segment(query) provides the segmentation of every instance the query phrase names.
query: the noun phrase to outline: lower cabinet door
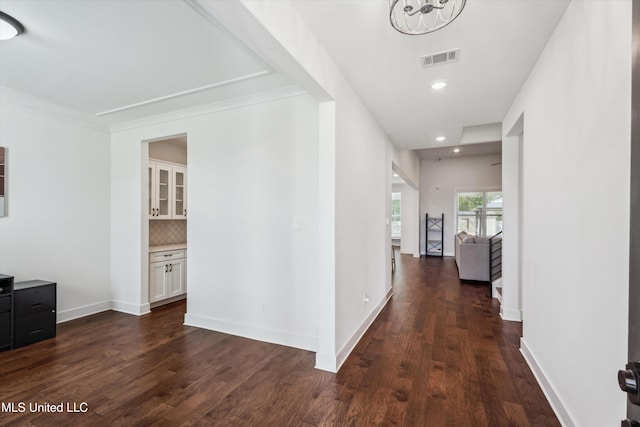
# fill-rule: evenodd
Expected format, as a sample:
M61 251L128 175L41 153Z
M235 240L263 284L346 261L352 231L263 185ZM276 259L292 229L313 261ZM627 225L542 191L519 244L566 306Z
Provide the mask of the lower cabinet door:
M173 260L170 265L170 269L169 274L171 277L168 282L169 288L169 297L171 297L184 294L185 292L186 273L185 268L185 259L180 259L178 260Z
M169 297L168 291L169 269L169 264L162 262L150 264L149 285L149 301L152 302L160 301Z

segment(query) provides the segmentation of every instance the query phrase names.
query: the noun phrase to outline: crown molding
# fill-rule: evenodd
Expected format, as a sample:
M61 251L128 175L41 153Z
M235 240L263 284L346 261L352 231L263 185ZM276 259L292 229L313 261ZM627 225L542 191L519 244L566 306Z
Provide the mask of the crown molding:
M26 112L38 114L72 124L90 128L95 130L108 132L109 128L102 120L98 119L91 115L83 113L41 98L21 92L2 86L0 89L0 104L4 107Z

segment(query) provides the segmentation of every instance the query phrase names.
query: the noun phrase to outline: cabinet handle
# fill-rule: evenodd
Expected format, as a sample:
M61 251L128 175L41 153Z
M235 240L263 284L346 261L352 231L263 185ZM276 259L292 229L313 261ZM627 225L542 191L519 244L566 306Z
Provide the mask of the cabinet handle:
M168 271L168 265L165 265L165 273L169 272Z
M170 268L170 270L168 271L172 272L172 264L169 264Z

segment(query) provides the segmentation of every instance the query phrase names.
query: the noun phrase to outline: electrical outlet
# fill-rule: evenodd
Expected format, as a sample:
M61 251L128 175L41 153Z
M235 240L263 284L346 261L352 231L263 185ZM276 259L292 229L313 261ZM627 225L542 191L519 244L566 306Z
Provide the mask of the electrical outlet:
M363 303L366 304L370 301L369 297L367 293L364 294Z
M293 220L293 229L299 229L300 225L300 221L298 217L294 217Z
M266 302L262 302L261 305L261 312L266 313L268 312L268 306Z

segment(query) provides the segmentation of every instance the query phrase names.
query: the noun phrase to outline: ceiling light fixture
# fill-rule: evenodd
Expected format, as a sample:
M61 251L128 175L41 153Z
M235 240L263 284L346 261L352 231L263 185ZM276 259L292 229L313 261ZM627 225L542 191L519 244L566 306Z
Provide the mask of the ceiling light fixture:
M25 31L24 27L19 21L7 14L0 12L0 40L8 40L13 38L21 34Z
M448 84L446 80L439 80L432 82L431 87L435 90L440 90L446 87Z
M455 153L459 153L461 151L460 148L456 148L452 151Z
M442 142L446 140L446 137L444 136L439 136L435 138L437 140L435 141Z
M466 4L466 0L390 0L390 21L392 26L398 31L404 34L411 35L421 35L436 31L446 26L458 17Z

